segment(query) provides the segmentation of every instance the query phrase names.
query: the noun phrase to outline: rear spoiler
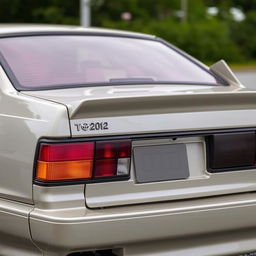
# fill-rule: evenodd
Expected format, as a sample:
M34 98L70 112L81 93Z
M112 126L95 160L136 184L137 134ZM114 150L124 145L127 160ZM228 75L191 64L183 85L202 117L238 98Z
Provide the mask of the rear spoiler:
M161 96L124 97L119 98L91 99L82 101L70 114L71 119L97 118L98 117L111 117L120 116L156 114L187 112L195 112L232 110L251 109L256 109L256 91L242 91L240 89L232 91L222 92L208 93L203 92L195 94L191 93L187 94L181 94Z
M215 63L211 66L210 67L210 71L211 71L219 76L228 82L232 85L236 86L240 88L244 88L244 86L243 86L235 75L232 71L228 65L224 60L221 60Z

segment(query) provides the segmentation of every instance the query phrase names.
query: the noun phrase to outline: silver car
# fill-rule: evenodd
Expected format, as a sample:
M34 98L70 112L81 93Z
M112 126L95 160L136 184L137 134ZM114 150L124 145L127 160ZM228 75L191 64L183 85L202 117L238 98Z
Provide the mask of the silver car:
M252 255L256 250L256 168L255 164L256 92L243 87L223 60L219 61L209 68L185 53L159 38L149 35L111 30L58 26L1 25L0 30L0 238L0 255L84 255L107 256Z

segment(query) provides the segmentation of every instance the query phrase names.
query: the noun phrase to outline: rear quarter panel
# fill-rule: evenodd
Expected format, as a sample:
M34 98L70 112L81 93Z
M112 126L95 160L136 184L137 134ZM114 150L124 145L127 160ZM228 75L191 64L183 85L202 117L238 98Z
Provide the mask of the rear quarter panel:
M0 197L28 203L32 203L32 190L33 172L34 160L38 139L44 136L51 137L70 137L70 131L67 109L64 105L51 102L24 95L14 89L2 68L0 66L0 154Z

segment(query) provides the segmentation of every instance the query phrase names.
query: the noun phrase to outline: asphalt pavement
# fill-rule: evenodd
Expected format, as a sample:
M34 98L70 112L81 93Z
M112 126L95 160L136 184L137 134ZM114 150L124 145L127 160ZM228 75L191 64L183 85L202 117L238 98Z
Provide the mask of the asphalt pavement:
M235 73L243 85L249 88L256 89L256 70L249 70L247 71L236 71Z

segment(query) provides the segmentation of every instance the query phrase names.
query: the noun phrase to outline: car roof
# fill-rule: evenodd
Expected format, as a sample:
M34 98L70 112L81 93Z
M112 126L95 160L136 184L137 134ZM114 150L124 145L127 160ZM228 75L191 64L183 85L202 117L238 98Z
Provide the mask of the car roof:
M152 39L156 36L146 34L126 31L111 29L98 28L75 26L59 25L37 24L0 24L0 37L3 37L29 35L56 34L91 34L111 36L111 35L129 37L136 37Z

